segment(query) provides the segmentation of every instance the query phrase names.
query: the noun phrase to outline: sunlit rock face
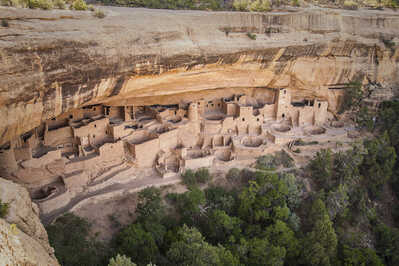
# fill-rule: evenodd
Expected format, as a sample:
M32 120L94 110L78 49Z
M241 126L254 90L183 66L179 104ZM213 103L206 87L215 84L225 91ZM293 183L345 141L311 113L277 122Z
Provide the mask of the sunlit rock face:
M36 11L1 8L4 17L21 19L10 20L10 28L2 30L0 45L0 145L38 126L44 121L67 111L87 104L102 103L106 105L143 104L173 104L195 99L231 94L257 87L288 88L293 90L293 100L310 96L328 99L330 111L335 112L340 92L329 89L356 80L371 83L380 83L384 88L392 88L396 94L399 82L397 75L399 51L396 45L399 34L399 15L390 11L352 11L311 9L288 12L257 14L252 13L180 11L115 8L104 8L107 17L101 20L93 17L89 12L57 11ZM256 33L256 40L249 39L247 32Z
M32 265L55 266L59 265L54 255L54 250L50 246L48 240L47 233L44 228L39 219L39 210L36 204L32 203L28 191L21 186L10 181L0 178L0 199L2 203L9 203L9 208L6 217L0 219L0 259L1 265Z

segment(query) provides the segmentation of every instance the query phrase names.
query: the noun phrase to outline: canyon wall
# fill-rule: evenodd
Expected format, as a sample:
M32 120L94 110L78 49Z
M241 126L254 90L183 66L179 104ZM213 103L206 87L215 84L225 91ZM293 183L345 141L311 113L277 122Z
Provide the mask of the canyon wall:
M9 203L9 208L8 213L4 218L0 218L0 265L26 265L55 266L59 265L54 255L54 250L50 246L48 242L47 232L45 230L38 217L39 213L38 207L32 202L26 189L12 182L0 178L0 199L2 203Z
M0 7L0 17L9 19L10 27L0 32L0 145L54 117L74 108L89 104L102 103L108 105L173 104L188 100L226 95L257 87L288 88L293 89L293 100L313 96L327 99L332 113L336 110L339 93L329 88L338 88L355 79L366 83L377 83L397 94L399 85L398 72L399 51L397 47L399 32L399 13L392 11L353 11L322 9L298 9L294 12L262 13L184 11L157 10L103 7L107 17L103 19L94 18L90 12L84 12L61 10L45 11L16 9ZM248 32L256 34L256 41L248 37Z

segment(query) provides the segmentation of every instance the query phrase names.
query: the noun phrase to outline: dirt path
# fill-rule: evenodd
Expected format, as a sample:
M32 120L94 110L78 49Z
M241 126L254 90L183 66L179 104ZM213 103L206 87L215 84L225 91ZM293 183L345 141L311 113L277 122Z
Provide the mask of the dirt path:
M95 191L86 193L82 193L73 198L65 207L58 209L48 214L41 215L42 222L46 225L52 222L54 219L63 214L79 207L78 204L83 205L84 201L96 201L96 197L100 199L111 198L114 196L127 194L136 192L150 186L155 186L159 187L180 182L180 176L176 176L168 178L163 179L154 173L153 175L149 176L144 176L135 179L130 182L126 183L117 183Z

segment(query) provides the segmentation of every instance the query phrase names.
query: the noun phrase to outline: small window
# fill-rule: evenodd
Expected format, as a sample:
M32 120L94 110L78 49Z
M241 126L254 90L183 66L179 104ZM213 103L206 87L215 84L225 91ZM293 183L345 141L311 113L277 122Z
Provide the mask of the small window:
M245 118L242 118L242 121L245 121Z
M219 102L218 107L220 107L220 103Z
M283 118L285 118L285 114L283 112L282 117Z
M284 90L284 94L286 94L286 90Z
M200 102L198 102L198 105L200 105Z
M95 138L95 134L91 135L94 137L92 138Z
M321 108L321 103L318 103L318 108Z
M257 121L259 121L259 118L257 118Z
M69 118L72 119L73 119L73 115L70 115Z
M212 107L214 107L214 104L211 104Z
M174 114L177 115L177 111L175 111Z
M96 111L96 108L94 106L93 110Z
M94 124L95 129L96 128L96 124Z

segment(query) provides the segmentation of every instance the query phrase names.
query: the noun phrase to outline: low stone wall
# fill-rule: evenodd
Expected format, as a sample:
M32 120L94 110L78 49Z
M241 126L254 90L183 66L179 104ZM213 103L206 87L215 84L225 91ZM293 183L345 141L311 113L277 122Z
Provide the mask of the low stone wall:
M39 168L43 167L48 164L58 159L61 159L61 150L54 150L56 151L51 151L44 155L39 158L33 158L29 160L22 163L22 166L25 168Z
M203 157L199 158L189 159L184 160L186 170L187 169L195 169L203 167L211 167L213 163L215 157L212 155L210 156Z
M39 206L43 214L47 214L53 211L61 208L67 205L70 201L72 197L72 196L69 191L65 191L65 192L54 197L50 199L46 200L42 202L36 202Z

